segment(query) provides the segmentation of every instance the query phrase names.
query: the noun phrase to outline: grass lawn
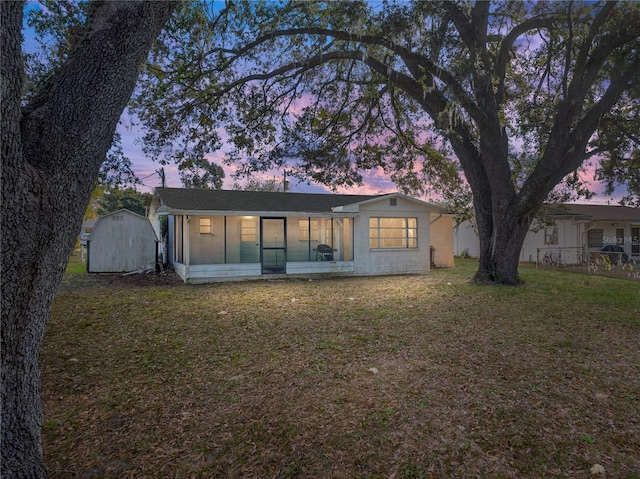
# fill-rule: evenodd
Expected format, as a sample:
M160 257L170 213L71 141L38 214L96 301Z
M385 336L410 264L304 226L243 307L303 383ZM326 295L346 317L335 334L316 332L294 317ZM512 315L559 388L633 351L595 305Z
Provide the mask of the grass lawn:
M520 273L527 284L516 288L479 286L468 283L477 263L462 259L453 269L433 271L431 275L247 282L204 285L163 284L114 276L90 276L71 266L55 302L42 351L43 437L45 458L52 478L296 478L563 478L640 478L640 286L633 281L523 268Z

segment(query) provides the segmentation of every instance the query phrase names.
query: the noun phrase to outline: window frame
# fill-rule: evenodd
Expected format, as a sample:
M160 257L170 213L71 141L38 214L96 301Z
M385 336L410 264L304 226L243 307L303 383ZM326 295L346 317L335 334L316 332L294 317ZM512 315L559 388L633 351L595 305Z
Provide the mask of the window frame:
M551 226L546 226L544 229L544 244L548 246L557 246L559 243L559 234L557 225L553 225Z
M298 218L298 240L306 242L306 241L317 242L319 241L319 218Z
M369 248L372 250L414 250L418 249L418 217L405 217L395 216L391 217L383 216L372 216L369 220ZM394 220L402 220L403 224L399 226L388 224ZM391 245L385 245L386 242ZM402 241L402 244L397 243Z
M213 233L213 221L211 217L200 217L199 220L199 234L202 235L212 235ZM207 222L208 220L208 225L203 223Z

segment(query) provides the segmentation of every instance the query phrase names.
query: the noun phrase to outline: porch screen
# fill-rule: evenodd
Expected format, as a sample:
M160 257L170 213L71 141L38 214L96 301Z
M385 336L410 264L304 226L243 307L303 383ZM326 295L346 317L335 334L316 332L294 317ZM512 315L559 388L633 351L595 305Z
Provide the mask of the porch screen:
M311 217L292 217L287 219L288 224L287 233L287 261L296 262L317 261L318 257L317 250L319 244L329 245L333 250L333 261L353 261L353 220L349 218Z
M417 248L417 218L413 217L403 218L372 217L370 220L370 248L374 249L387 248Z
M226 244L226 263L230 264L239 263L257 263L260 261L259 248L259 218L255 216L225 216L226 226L225 242Z

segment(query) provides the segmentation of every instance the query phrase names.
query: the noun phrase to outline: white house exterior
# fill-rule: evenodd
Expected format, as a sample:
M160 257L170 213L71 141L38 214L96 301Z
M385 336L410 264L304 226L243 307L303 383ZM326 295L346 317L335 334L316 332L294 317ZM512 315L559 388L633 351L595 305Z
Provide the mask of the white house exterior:
M525 239L520 256L520 261L533 262L544 259L539 256L549 254L554 261L563 260L570 262L585 260L589 254L600 250L607 245L617 245L622 247L624 252L637 261L640 260L640 209L620 206L577 204L545 205L545 217L550 224L537 231L529 231ZM479 245L478 236L468 222L463 222L454 228L454 250L456 255L461 255L466 251L471 257L479 256Z
M378 196L317 194L166 188L157 188L150 210L150 218L158 235L163 237L164 246L163 255L185 282L204 282L261 277L267 275L308 275L319 274L350 275L421 274L429 272L432 259L436 266L453 266L452 219L437 206L398 193ZM451 248L437 248L432 256L430 238L431 228L445 231L448 225ZM163 217L164 229L160 225ZM446 232L439 235L446 238Z
M122 209L99 217L87 239L87 271L91 273L110 273L154 269L157 261L157 238L154 230L148 219L126 209Z

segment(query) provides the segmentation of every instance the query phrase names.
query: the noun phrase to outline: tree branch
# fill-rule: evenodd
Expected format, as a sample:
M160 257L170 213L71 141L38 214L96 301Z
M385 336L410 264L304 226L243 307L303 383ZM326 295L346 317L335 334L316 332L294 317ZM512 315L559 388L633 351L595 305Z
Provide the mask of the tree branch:
M504 38L501 43L494 69L495 75L499 82L497 87L496 100L498 104L502 104L504 100L505 82L506 67L509 62L511 55L511 50L516 40L522 35L530 31L545 28L551 29L553 25L553 17L543 17L530 19L514 27Z

